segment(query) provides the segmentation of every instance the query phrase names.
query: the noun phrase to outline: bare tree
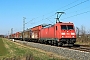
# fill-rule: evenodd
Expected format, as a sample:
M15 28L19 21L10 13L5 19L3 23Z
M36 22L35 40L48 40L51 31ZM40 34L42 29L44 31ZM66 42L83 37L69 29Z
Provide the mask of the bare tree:
M87 30L87 34L88 36L87 37L90 41L90 29Z
M85 27L82 25L81 28L81 33L82 37L86 35Z
M86 31L85 27L83 25L79 28L80 27L76 27L77 40L77 42L88 44L90 41L90 30L88 30ZM80 36L80 37L79 38L79 36Z
M80 31L80 30L77 26L76 29L76 34L78 38L80 34L79 35Z

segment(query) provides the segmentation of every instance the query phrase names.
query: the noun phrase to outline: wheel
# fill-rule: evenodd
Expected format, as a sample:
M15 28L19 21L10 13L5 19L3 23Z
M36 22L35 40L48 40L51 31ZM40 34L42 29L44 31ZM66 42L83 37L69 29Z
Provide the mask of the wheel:
M48 41L45 41L46 46L48 43Z
M53 41L53 45L56 46L58 46L57 42L58 43L57 41Z
M62 46L64 44L62 42L58 42L58 46Z
M68 44L68 46L72 46L71 47L75 45L72 43L73 44Z

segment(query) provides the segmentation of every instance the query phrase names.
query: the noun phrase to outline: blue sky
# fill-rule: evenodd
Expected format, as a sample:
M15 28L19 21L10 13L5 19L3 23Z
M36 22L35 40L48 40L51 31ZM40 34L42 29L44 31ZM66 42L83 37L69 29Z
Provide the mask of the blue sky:
M11 28L13 28L13 33L15 32L22 31L23 27L23 17L26 17L26 20L25 20L27 24L25 26L26 29L29 28L39 25L45 23L43 24L49 23L54 24L55 22L56 14L55 14L57 11L64 12L66 13L62 15L60 19L62 20L60 21L67 22L73 22L75 25L75 27L81 27L81 25L85 26L86 30L90 29L90 25L89 27L90 21L90 1L88 0L0 0L0 34L8 34L8 30L10 34Z

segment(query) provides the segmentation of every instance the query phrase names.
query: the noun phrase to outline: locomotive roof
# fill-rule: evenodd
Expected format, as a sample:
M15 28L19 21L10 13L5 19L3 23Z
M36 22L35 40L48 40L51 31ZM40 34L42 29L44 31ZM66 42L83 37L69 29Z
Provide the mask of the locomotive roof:
M56 22L59 23L73 23L71 22Z
M60 25L67 24L69 25L70 23L70 25L74 23L71 22L59 22L55 24L62 24Z

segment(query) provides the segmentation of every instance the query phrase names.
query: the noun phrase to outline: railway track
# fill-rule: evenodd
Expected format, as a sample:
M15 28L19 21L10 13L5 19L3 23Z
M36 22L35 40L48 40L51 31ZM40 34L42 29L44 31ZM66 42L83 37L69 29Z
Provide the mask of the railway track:
M88 52L90 52L90 47L85 47L82 46L78 47L71 47L70 49L78 50Z
M65 45L61 47L66 48L76 50L88 52L90 52L90 46L86 45L82 45L74 44L74 46L69 46ZM49 45L49 44L48 43L48 45ZM52 45L51 44L51 46L52 46Z
M76 44L73 46L63 46L63 48L66 48L76 50L87 52L90 52L90 46L86 45L80 45Z
M82 45L76 44L73 46L69 46L65 45L61 47L66 48L76 50L87 52L90 52L90 46L86 45ZM52 45L51 44L51 46L52 46ZM60 47L60 46L59 45L59 47Z
M90 52L90 47L65 47L67 48L77 50L86 52Z

